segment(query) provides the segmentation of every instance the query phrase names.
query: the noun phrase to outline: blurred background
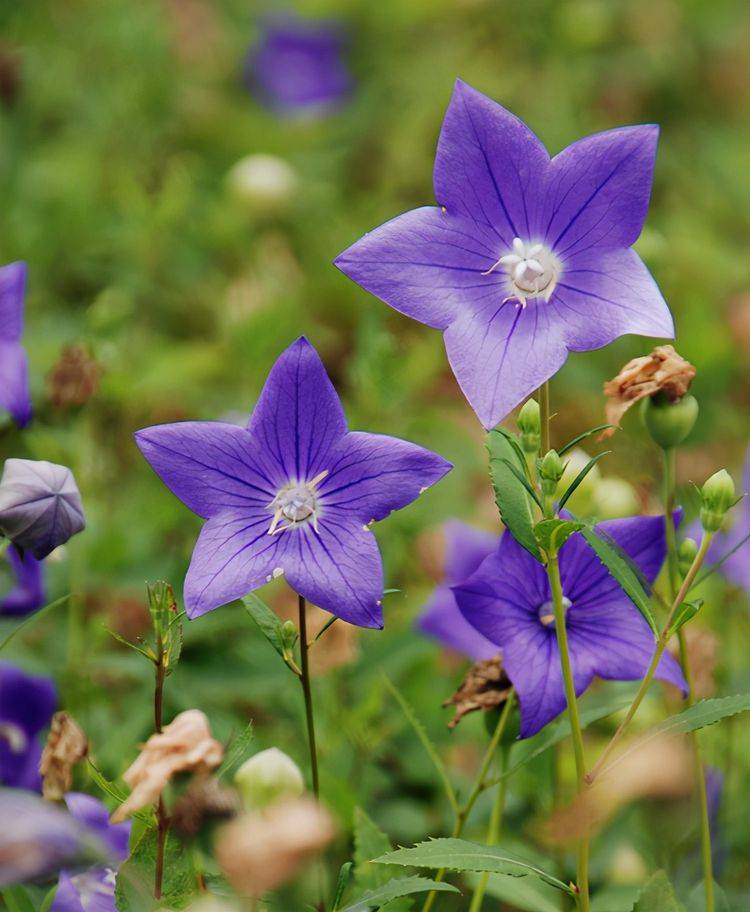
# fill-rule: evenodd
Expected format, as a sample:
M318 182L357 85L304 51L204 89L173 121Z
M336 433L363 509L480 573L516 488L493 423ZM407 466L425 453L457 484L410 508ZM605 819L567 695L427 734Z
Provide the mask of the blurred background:
M738 473L748 439L750 391L750 6L743 0L523 0L319 0L286 8L281 23L278 7L237 0L34 0L0 5L0 263L23 258L29 266L25 343L30 359L35 418L24 432L2 426L1 455L46 459L72 466L84 498L89 528L47 562L48 598L75 591L72 604L46 616L8 649L5 657L58 679L65 701L90 732L99 766L116 777L150 727L149 667L110 638L107 627L131 638L146 630L143 582L163 577L180 588L200 522L162 486L139 455L130 435L140 426L183 419L245 420L278 353L302 332L317 346L345 403L351 427L407 437L446 456L457 469L417 503L378 525L387 578L386 632L333 630L318 681L325 798L345 823L360 803L401 843L444 831L448 821L432 771L379 681L383 670L401 684L448 755L456 776L470 775L484 735L481 719L470 719L449 735L440 702L454 690L464 666L412 631L412 621L440 573L440 524L453 515L493 530L498 524L488 485L482 432L448 369L440 334L397 314L339 274L330 261L364 232L410 207L433 203L432 162L441 121L457 75L523 117L553 153L587 133L625 124L657 121L662 127L651 211L638 247L676 315L678 351L696 365L701 417L679 461L679 480L700 482L721 464ZM304 762L300 697L241 607L233 605L186 626L184 660L167 685L166 716L195 705L205 710L222 739L252 717L259 747L276 743ZM630 336L599 352L573 356L552 384L556 442L603 421L602 383L652 342ZM631 413L600 473L627 483L603 512L626 513L655 506L659 459ZM626 813L595 858L595 877L606 878L618 850L628 846L647 870L668 862L662 829L647 826L637 805ZM509 812L520 820L548 798L530 769L520 777ZM687 879L694 864L689 808L670 804L672 832L687 833L678 849ZM716 659L722 693L749 688L745 663ZM727 878L739 891L746 882L747 863L735 852ZM750 839L750 823L733 821L726 837L741 846ZM295 604L281 584L267 596L282 614ZM743 595L738 604L740 642L750 642ZM717 735L711 750L723 758L728 746ZM720 605L709 618L723 624Z

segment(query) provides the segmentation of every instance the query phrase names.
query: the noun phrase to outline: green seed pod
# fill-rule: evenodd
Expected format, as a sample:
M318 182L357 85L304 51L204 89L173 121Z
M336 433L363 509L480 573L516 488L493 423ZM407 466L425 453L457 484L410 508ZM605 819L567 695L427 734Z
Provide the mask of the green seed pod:
M727 470L723 469L717 472L706 481L701 490L702 505L700 513L701 524L706 532L715 532L720 529L727 511L734 505L736 497L734 483Z
M666 450L676 447L684 441L693 429L699 413L699 406L695 397L690 394L686 394L680 399L673 402L665 397L657 396L644 399L641 408L641 415L645 426L649 434L657 445Z
M536 453L539 449L541 433L541 427L540 408L538 402L533 398L528 400L518 414L517 423L519 429L521 433L521 443L523 450L527 453Z

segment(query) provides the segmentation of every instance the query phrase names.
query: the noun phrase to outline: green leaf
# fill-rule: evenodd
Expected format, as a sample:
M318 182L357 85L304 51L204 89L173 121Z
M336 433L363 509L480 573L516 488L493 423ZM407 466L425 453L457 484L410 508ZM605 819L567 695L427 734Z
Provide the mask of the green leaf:
M740 694L728 697L703 699L691 707L669 717L646 732L634 745L635 750L644 743L662 735L672 735L688 733L719 722L725 718L750 710L750 694Z
M88 768L88 772L95 784L99 787L101 791L113 798L118 804L122 804L127 798L127 792L117 787L116 785L106 778L90 758L87 758ZM153 818L152 814L148 811L138 811L131 816L151 823Z
M254 593L250 593L242 598L242 602L250 615L273 648L286 663L286 659L282 629L282 622L276 614Z
M71 598L72 593L70 593L46 605L27 617L12 630L0 643L0 652L15 638L15 636L28 626L37 621L42 617Z
M353 864L352 862L346 862L341 867L337 878L332 907L332 912L336 912L342 900L349 881Z
M395 685L387 676L383 675L384 683L398 703L407 719L413 728L440 777L448 800L454 812L458 814L458 801L444 765L426 730L410 705Z
M607 424L603 424L586 431L573 438L560 449L558 449L558 455L563 457L563 455L585 439L596 433L615 427L615 425Z
M599 527L583 526L581 533L610 573L617 581L648 623L655 635L659 633L648 596L641 581L640 573L629 558L610 536L606 535Z
M439 869L443 868L456 871L487 872L516 877L532 875L538 877L547 884L572 895L571 888L553 875L549 874L523 858L500 847L483 845L456 838L441 838L418 844L412 848L402 848L376 859L376 863L397 864L407 866Z
M167 833L164 860L164 875L161 900L157 901L153 896L154 879L158 836L156 827L152 826L141 837L129 857L120 867L116 878L115 895L117 912L149 912L156 909L181 909L194 898L197 882L197 877L193 862L193 853L185 851L184 847L173 834Z
M605 451L590 459L586 466L584 466L562 496L559 502L558 509L562 510L565 504L600 459L613 451Z
M541 555L534 534L534 525L531 501L525 487L509 466L514 463L518 464L518 455L504 432L495 429L487 435L487 447L489 455L490 474L501 519L518 543L541 562Z
M547 885L528 878L518 878L499 875L490 875L486 885L486 894L524 912L560 912L560 896L559 892ZM468 883L474 888L482 875L468 875Z
M387 884L376 889L365 893L348 906L341 912L361 912L365 908L376 909L395 899L417 893L437 891L456 893L460 892L455 886L418 876L413 876L395 880L391 879Z
M220 778L234 772L237 767L246 759L249 748L254 736L253 722L250 722L238 735L232 738L225 752L224 758L217 772L217 777Z
M571 535L581 530L584 526L583 522L559 519L549 519L541 521L534 526L534 534L536 539L543 551L557 553Z
M634 907L632 912L684 912L684 907L678 902L673 889L664 871L657 871L644 886Z
M695 600L683 603L678 611L670 629L669 635L670 637L679 631L686 623L694 618L700 611L704 603L704 599L695 599Z
M0 892L0 894L7 908L7 912L36 912L35 905L24 888L17 885L4 887Z
M357 806L354 813L354 849L355 877L357 886L363 889L370 889L381 885L396 875L396 869L390 869L385 866L372 864L372 859L380 856L392 850L392 844L388 837L362 809Z

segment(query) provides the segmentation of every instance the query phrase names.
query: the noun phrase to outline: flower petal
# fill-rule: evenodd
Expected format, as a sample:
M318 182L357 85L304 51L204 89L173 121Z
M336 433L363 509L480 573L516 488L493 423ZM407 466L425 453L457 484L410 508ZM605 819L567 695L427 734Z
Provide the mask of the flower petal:
M356 626L382 628L383 569L375 535L357 522L335 518L330 515L321 518L317 534L309 524L280 535L288 537L288 547L281 564L287 581L298 593L317 606Z
M557 255L562 258L594 247L605 248L630 247L639 236L647 213L651 190L658 132L656 125L644 125L611 130L590 136L573 143L554 158L548 171L545 206L547 224L543 236Z
M624 333L669 338L674 338L674 325L672 316L656 283L636 253L629 249L607 251L593 250L572 257L565 265L550 302L563 324L565 341L568 349L575 351L587 351L606 345Z
M33 737L48 725L57 705L57 692L53 681L48 678L28 675L14 666L0 662L0 721L9 722L19 726L29 737Z
M18 261L7 265L0 268L0 340L7 342L19 342L23 332L24 303L27 271L26 263Z
M50 908L50 912L84 912L84 908L79 894L74 883L69 874L65 871L61 871L58 885L53 902ZM112 899L112 905L114 908L114 893Z
M445 543L445 580L454 585L462 582L475 572L484 559L498 547L500 538L496 535L457 520L452 520L445 523L444 529Z
M493 658L500 652L500 648L486 638L468 622L458 607L455 596L449 585L444 584L435 588L431 597L423 609L416 623L417 628L424 633L436 639L445 646L462 654L476 661Z
M271 369L248 425L255 445L259 468L274 482L277 489L291 480L299 481L311 480L328 467L330 452L346 432L346 422L340 400L315 349L303 336L281 354Z
M258 468L252 454L254 449L251 435L244 429L228 423L212 422L182 422L173 424L154 426L135 432L136 442L143 455L167 487L195 513L206 518L226 510L255 509L268 506L276 494L276 489Z
M502 269L485 276L503 252L496 236L491 230L468 219L433 207L423 207L406 213L371 231L336 258L335 265L351 279L400 312L433 328L445 329L467 305L493 296L502 299L507 277Z
M100 839L105 844L112 854L112 860L122 861L128 856L128 848L132 825L130 820L115 824L110 823L110 813L102 802L90 795L78 792L67 792L64 797L65 803L71 815L82 823Z
M8 411L18 426L23 428L29 421L32 414L32 407L28 384L28 370L26 353L20 343L9 341L0 341L0 407Z
M45 594L43 578L43 564L27 551L22 554L16 546L12 544L7 548L5 556L13 574L15 582L13 586L0 600L0 615L11 616L20 616L29 614L43 606L45 601Z
M535 302L524 309L498 297L493 308L482 313L465 313L449 327L444 336L448 357L461 389L486 429L491 429L560 368L567 358L567 350L564 341L564 326L554 319L554 312L543 303Z
M536 204L549 164L549 155L540 141L522 121L498 104L458 79L441 130L435 163L434 182L436 199L450 212L464 216L492 231L501 247L498 256L511 251L514 238L531 239L537 235L539 227L539 212Z
M329 474L319 485L322 516L328 508L349 514L361 524L382 519L392 511L402 508L417 498L424 490L437 482L452 468L451 464L436 454L413 443L389 436L360 432L350 432L342 438L336 451L332 453Z

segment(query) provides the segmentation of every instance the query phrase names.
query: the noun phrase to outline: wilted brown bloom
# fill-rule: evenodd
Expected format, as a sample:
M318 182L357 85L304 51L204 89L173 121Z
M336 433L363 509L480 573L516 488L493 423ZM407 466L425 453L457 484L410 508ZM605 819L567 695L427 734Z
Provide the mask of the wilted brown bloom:
M453 729L464 716L474 711L495 709L504 704L510 692L512 685L503 669L501 656L478 662L470 668L456 693L443 703L443 706L455 706L455 716L447 725Z
M617 426L628 409L642 399L660 393L672 402L679 400L686 394L696 373L695 367L680 356L671 345L657 346L650 355L634 359L627 363L616 377L604 384L604 393L608 400L606 406L606 419L608 423ZM601 438L609 437L615 432L613 427L602 433Z
M72 785L72 770L76 763L85 758L88 752L88 742L85 734L74 718L64 711L59 711L53 716L50 731L40 760L39 771L42 777L43 797L49 800L61 800Z
M215 777L201 776L193 779L185 791L175 803L170 815L172 829L182 838L194 838L207 822L223 820L235 816L241 808L240 798L236 790L222 785Z
M310 797L300 797L272 805L262 813L244 814L222 827L216 842L216 858L222 871L230 883L238 892L248 896L258 896L281 885L291 879L302 864L325 847L334 836L334 823L329 813Z
M179 714L160 734L155 734L142 746L140 755L125 773L123 779L131 788L131 794L112 816L113 823L121 821L134 812L155 802L160 796L172 776L179 772L191 772L206 773L218 766L223 758L223 746L212 737L207 717L200 710L189 710Z
M90 356L82 345L68 345L62 351L60 357L47 376L47 382L53 404L58 408L66 408L84 405L97 391L101 374L101 368Z
M690 749L684 740L664 736L640 743L632 743L608 768L568 806L555 812L545 826L544 837L553 845L566 844L599 829L626 803L644 799L675 799L689 795L692 785L692 763Z

